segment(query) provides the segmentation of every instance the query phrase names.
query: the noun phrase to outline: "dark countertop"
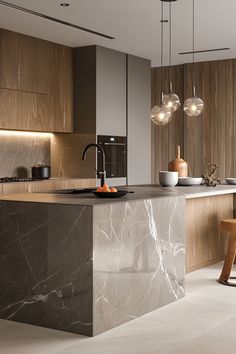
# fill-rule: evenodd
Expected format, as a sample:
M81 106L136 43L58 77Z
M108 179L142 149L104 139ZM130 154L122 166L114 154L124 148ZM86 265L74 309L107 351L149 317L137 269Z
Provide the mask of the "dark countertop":
M174 197L183 196L187 199L228 194L236 193L236 185L221 185L214 187L205 187L201 186L187 187L164 188L157 185L142 185L138 186L119 187L119 189L124 189L135 193L129 193L125 196L121 198L98 198L91 193L81 194L63 194L41 193L19 193L15 194L1 195L0 199L3 201L15 201L43 203L63 204L89 206L94 206L115 203L121 203L125 202L155 198Z

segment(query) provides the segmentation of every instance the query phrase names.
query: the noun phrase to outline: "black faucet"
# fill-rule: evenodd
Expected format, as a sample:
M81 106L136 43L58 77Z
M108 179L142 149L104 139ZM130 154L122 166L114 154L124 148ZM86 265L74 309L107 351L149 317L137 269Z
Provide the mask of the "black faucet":
M101 188L104 185L106 176L105 163L105 153L103 147L98 144L94 143L90 143L85 147L83 151L82 160L85 160L86 156L86 154L87 150L91 147L96 147L102 154L101 153L102 161L102 170L100 171L97 170L96 172L97 176L101 179Z

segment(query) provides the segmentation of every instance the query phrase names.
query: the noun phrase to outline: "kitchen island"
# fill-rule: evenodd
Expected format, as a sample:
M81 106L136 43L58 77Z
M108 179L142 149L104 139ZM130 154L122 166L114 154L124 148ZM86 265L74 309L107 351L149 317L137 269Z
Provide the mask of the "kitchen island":
M92 195L64 195L29 193L1 196L0 249L0 317L13 320L92 336L105 331L183 297L184 291L185 198L183 195L171 196L149 190L147 193L140 188L131 188L136 191L121 199L99 199Z
M149 185L125 187L132 192L120 199L100 199L91 194L84 195L36 193L11 194L1 196L0 251L0 317L13 320L92 336L105 331L183 297L184 293L185 259L185 243L190 251L192 245L188 245L192 238L188 236L189 225L192 225L191 233L195 229L200 230L201 220L196 218L196 208L187 203L203 202L206 207L202 209L202 216L210 212L217 198L228 199L223 203L219 200L220 215L214 208L212 222L218 230L218 217L233 215L233 195L236 191L236 187L226 185L213 188L205 187L185 187L165 188ZM219 240L217 248L224 255L224 243ZM207 241L208 249L212 245ZM214 201L208 204L212 197Z

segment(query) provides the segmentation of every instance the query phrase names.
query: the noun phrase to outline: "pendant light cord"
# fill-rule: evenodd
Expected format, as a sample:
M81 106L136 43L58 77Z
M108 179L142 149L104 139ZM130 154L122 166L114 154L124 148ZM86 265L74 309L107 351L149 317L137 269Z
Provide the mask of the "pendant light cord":
M193 82L193 94L195 97L195 0L193 0L192 7L193 12L192 17L193 15L193 22L192 20L193 25L192 32L192 49L193 55L192 53L193 70L192 78Z
M172 14L171 1L169 4L169 82L171 86L171 73L172 57Z
M161 89L161 101L160 103L162 104L163 95L162 91L163 79L163 22L164 18L163 18L164 16L163 3L161 0L161 87L160 85Z

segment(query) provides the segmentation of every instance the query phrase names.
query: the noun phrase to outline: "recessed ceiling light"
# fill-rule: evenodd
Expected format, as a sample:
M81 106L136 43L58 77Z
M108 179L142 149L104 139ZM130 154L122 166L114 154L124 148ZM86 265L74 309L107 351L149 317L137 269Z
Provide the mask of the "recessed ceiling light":
M80 30L88 33L102 37L110 40L115 38L109 35L97 32L88 28L85 28L72 23L61 20L58 18L52 17L45 14L34 11L17 5L3 0L0 0L0 5L8 7L14 9L18 11L23 11L21 12L27 13L31 15L36 16L45 20L48 20L62 25Z
M60 4L62 7L66 7L71 5L68 3L62 3Z

